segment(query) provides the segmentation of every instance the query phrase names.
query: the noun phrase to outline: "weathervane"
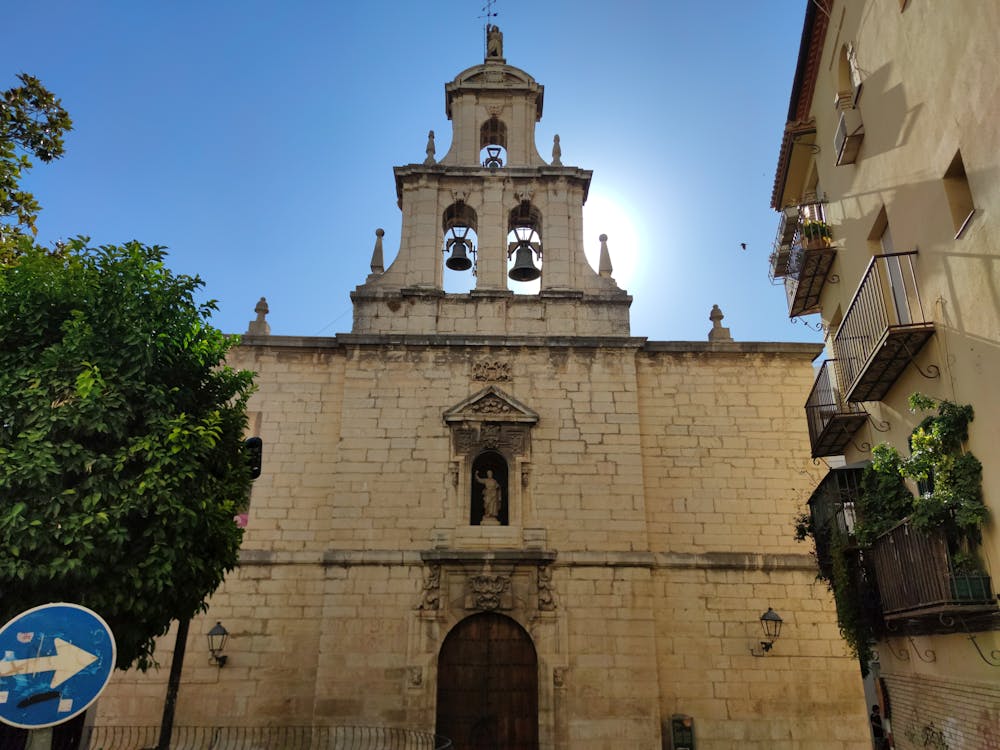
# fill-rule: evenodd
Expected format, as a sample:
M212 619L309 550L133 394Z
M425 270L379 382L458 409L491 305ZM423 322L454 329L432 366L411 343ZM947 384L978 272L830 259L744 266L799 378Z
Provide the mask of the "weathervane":
M490 19L498 17L498 13L494 8L496 0L486 0L485 5L481 8L482 14L479 18L485 18L484 35L484 48L485 56L489 56L489 45Z

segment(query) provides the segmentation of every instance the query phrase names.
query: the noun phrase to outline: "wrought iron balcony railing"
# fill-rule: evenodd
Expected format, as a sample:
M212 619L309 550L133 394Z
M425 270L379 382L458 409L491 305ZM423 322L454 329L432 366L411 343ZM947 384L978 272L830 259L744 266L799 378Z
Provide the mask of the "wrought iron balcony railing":
M855 507L859 494L860 480L863 468L857 465L831 469L813 492L808 502L818 562L821 571L828 580L832 578L832 544L834 535L852 540L856 519Z
M836 376L836 360L826 360L820 369L805 406L813 458L837 455L841 455L868 416L867 412L856 404L847 401L841 397L841 391Z
M783 279L788 301L790 318L819 311L819 298L836 254L829 226L826 222L822 203L814 200L786 208L782 213L770 261L770 276L772 280Z
M883 615L886 621L997 610L997 603L992 591L989 575L979 573L964 573L955 571L951 563L947 540L943 531L921 532L913 530L905 520L878 538L869 553L874 563L882 603Z
M846 400L851 402L878 401L882 399L902 372L934 332L934 324L925 317L916 279L914 263L917 253L913 252L893 253L873 257L859 285L834 339L833 347Z

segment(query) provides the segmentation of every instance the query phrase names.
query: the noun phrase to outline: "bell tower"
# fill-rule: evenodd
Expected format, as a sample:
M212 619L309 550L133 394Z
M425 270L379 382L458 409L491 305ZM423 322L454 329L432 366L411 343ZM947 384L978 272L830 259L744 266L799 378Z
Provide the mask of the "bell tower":
M629 296L615 284L604 236L599 272L592 270L584 254L582 212L593 172L562 164L559 135L554 140L550 162L541 157L535 142L535 125L542 117L544 87L524 71L506 63L500 28L489 26L484 63L466 69L445 86L445 111L454 128L448 153L437 161L433 130L429 133L424 162L395 167L396 192L403 219L398 253L389 268L383 268L382 229L378 230L369 278L353 292L354 314L353 334L447 334L629 336ZM474 274L474 289L461 295L444 292L444 268ZM540 280L537 294L513 293L534 280Z

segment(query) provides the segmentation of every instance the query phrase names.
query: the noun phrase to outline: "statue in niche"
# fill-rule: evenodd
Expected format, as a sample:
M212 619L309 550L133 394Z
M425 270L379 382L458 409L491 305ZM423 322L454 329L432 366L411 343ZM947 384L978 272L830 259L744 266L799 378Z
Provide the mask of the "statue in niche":
M470 482L470 525L505 526L509 524L508 509L509 494L508 480L508 465L506 460L498 450L485 450L478 455L472 463L469 474Z
M487 57L492 57L503 58L503 34L496 25L490 25L487 34Z
M502 490L499 483L493 476L493 470L487 470L485 479L476 471L475 478L477 482L483 486L483 504L484 510L481 525L500 525L499 517L502 498Z

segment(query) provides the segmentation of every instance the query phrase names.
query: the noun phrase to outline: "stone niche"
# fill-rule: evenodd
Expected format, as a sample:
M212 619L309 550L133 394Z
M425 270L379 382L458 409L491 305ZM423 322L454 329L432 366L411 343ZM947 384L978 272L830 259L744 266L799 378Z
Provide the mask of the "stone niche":
M537 414L492 384L445 411L443 417L451 432L451 477L452 499L449 515L456 541L479 546L521 546L530 476L530 430L538 420Z

